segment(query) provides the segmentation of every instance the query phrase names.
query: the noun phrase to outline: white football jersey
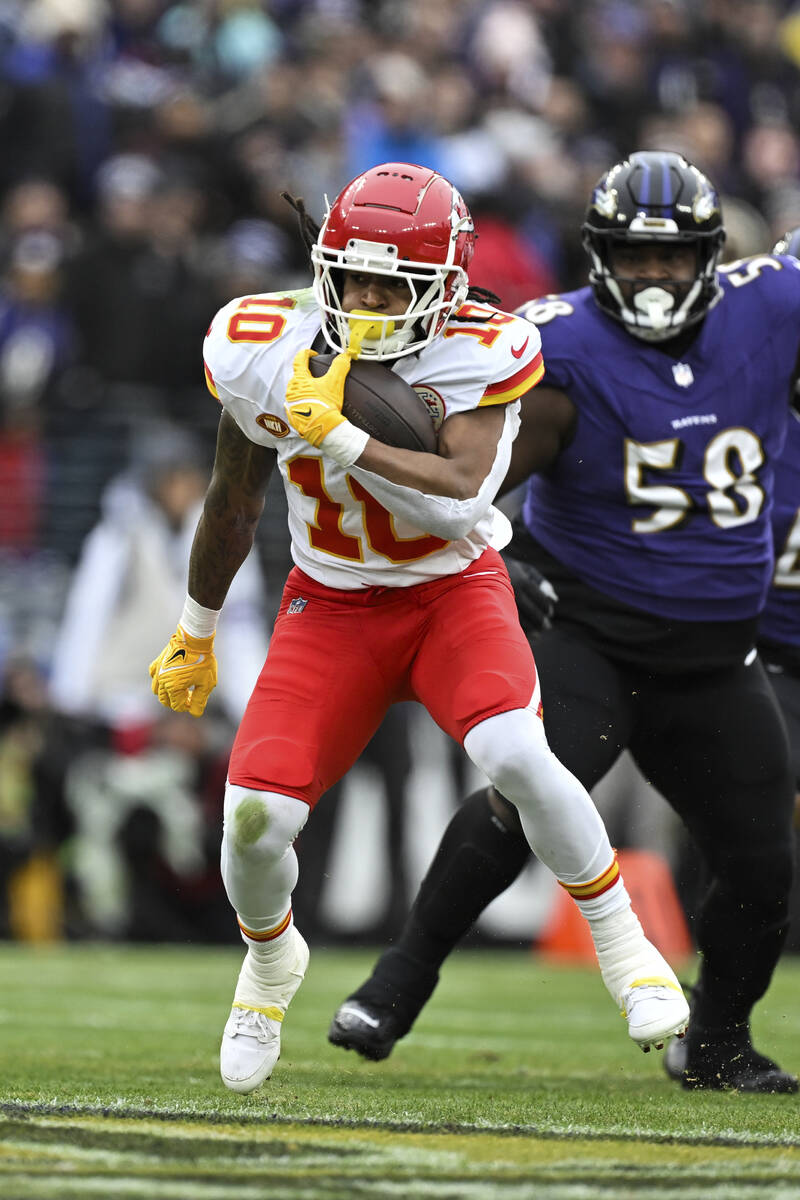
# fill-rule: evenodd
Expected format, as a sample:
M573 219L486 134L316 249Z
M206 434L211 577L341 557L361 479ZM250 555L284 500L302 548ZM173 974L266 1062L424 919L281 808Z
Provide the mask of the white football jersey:
M321 329L321 315L310 289L242 297L233 300L216 314L203 344L207 386L250 440L275 449L287 497L293 561L311 577L333 588L356 589L368 586L409 586L461 571L490 545L502 545L508 539L506 517L492 506L467 537L448 542L391 514L347 471L299 436L287 422L284 403L296 352L311 346ZM437 339L418 354L396 359L392 367L424 400L436 429L450 415L490 404L514 404L514 421L507 421L503 437L513 441L518 429L518 398L538 382L544 373L538 329L525 320L484 305L466 303Z

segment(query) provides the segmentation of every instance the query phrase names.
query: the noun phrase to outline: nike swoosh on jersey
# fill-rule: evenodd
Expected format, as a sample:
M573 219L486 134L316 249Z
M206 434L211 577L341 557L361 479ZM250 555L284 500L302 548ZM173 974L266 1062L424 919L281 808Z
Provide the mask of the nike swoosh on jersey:
M522 356L528 344L529 338L528 336L519 348L512 347L511 352L514 357L518 359Z

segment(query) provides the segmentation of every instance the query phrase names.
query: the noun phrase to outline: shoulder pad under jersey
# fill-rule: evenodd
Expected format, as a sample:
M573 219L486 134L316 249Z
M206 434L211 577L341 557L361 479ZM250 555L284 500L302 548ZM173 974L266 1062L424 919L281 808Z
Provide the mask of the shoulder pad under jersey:
M203 348L206 383L213 395L224 404L227 394L256 399L273 378L289 352L288 343L298 340L291 335L302 328L304 335L319 321L319 311L310 288L293 291L259 294L235 298L217 312L207 332ZM309 334L302 345L310 345L314 334Z
M538 383L544 373L539 332L533 326L513 314L503 312L489 305L467 302L451 318L441 336L420 354L418 374L427 386L443 395L446 415L488 405L508 404L516 400ZM398 364L397 369L405 375L404 365ZM418 386L415 378L412 386Z

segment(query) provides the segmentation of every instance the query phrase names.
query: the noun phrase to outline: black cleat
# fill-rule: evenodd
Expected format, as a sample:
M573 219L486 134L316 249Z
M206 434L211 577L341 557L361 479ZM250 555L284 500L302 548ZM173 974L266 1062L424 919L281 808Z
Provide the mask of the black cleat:
M678 1082L687 1090L733 1090L745 1093L778 1094L796 1094L800 1087L797 1077L783 1070L772 1060L756 1052L749 1040L701 1044L691 1056L688 1038L680 1041L674 1039L668 1046L664 1056L664 1067L669 1077Z
M407 1034L435 988L438 980L438 970L398 947L391 947L382 954L371 976L341 1004L334 1015L328 1034L329 1042L345 1049L353 1049L364 1058L377 1062L388 1057L397 1041Z
M795 1076L783 1070L772 1060L758 1053L753 1047L748 1024L744 1023L727 1032L714 1035L694 1026L690 1015L688 1035L682 1040L673 1039L667 1047L663 1060L665 1071L670 1078L680 1083L685 1090L728 1090L746 1093L777 1094L795 1094L800 1088L800 1084ZM696 988L683 985L690 998L690 1009L694 1008L697 992Z
M344 1002L335 1013L328 1034L329 1042L344 1049L353 1049L364 1058L373 1061L380 1061L388 1057L396 1043L406 1032L394 1013L351 999Z

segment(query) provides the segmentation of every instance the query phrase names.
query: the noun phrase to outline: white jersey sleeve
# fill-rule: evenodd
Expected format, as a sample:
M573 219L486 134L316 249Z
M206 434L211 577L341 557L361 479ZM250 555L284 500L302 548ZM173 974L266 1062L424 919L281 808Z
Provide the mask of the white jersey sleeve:
M498 310L490 306L467 303L460 308L437 339L419 355L398 360L394 368L420 395L428 406L437 429L450 415L479 407L512 404L538 383L545 373L539 330L521 317Z
M276 446L292 432L285 418L284 401L294 355L300 349L310 346L320 327L319 311L309 288L304 290L239 297L231 301L216 314L206 335L203 350L205 377L209 390L236 422L243 433L255 443Z

